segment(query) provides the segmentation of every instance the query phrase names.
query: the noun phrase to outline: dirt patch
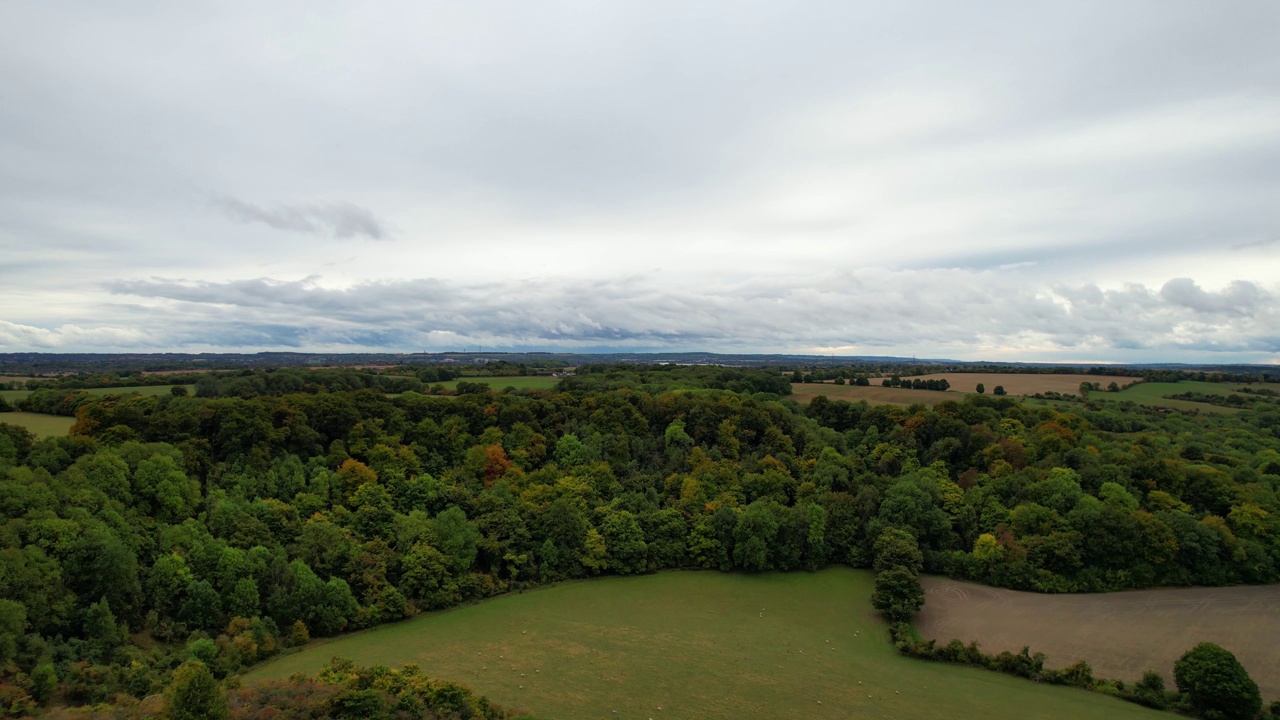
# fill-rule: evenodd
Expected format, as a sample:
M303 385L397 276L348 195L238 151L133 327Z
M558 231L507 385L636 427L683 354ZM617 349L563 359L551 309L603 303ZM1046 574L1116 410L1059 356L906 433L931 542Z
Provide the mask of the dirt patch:
M926 639L976 641L987 652L1018 651L1025 646L1046 655L1048 667L1061 668L1083 659L1091 664L1096 676L1136 682L1146 670L1158 670L1173 688L1173 663L1198 642L1213 642L1234 652L1269 700L1280 698L1280 585L1219 588L1175 588L1099 594L1049 595L1014 591L938 578L921 578L928 600L914 622L920 635Z

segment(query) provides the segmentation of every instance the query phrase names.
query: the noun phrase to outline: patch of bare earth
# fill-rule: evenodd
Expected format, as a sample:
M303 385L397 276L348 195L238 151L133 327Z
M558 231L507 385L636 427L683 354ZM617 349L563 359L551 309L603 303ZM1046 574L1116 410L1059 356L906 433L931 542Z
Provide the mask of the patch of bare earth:
M1268 699L1280 699L1280 585L1215 588L1172 588L1097 594L1050 595L1014 591L939 578L922 578L927 602L914 623L921 637L946 642L955 639L978 642L984 652L1019 651L1026 646L1047 656L1046 666L1059 669L1084 659L1093 667L1095 676L1136 682L1147 669L1159 671L1173 688L1173 664L1184 652L1200 642L1213 642L1233 652L1250 673Z

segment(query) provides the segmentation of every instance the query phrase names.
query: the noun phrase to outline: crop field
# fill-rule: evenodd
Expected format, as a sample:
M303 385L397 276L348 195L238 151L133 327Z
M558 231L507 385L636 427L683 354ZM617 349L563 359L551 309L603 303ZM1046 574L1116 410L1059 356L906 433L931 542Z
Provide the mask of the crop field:
M1165 715L1099 694L1039 684L986 671L918 661L899 656L889 642L886 627L871 608L872 574L838 567L817 573L747 575L673 571L644 576L589 580L502 597L334 639L314 641L299 652L263 664L244 676L245 683L286 677L297 671L315 673L332 655L348 657L362 664L418 664L427 675L461 681L506 706L561 720L659 718L696 720L781 717L801 719L988 718L1155 720Z
M1138 379L1131 377L1105 376L1078 374L1069 375L1014 373L939 373L912 377L905 379L947 379L952 391L971 393L976 391L976 385L980 383L985 385L986 394L991 395L997 385L1003 386L1008 395L1024 396L1053 391L1064 394L1078 395L1081 382L1100 383L1104 388L1113 381L1122 387Z
M875 379L870 386L836 385L832 383L808 383L792 385L792 398L802 404L806 404L819 395L824 395L833 400L845 400L851 402L865 401L871 404L888 404L904 406L915 404L923 404L930 407L946 400L956 400L955 395L950 395L946 392L885 387L878 385L880 379Z
M928 600L914 623L920 636L945 642L956 637L964 642L977 641L987 652L1018 651L1025 646L1046 654L1048 667L1063 667L1083 659L1091 664L1097 676L1136 682L1147 669L1163 673L1168 687L1173 688L1172 664L1195 644L1209 640L1234 652L1269 700L1280 699L1280 585L1215 588L1172 588L1100 594L1048 595L1013 591L938 578L922 578Z
M135 394L147 396L157 396L171 394L172 385L152 385L148 386L130 386L110 388L92 388L83 390L91 395L123 394ZM0 396L11 402L19 400L31 394L31 390L0 390ZM194 393L195 385L185 385L189 393Z
M8 412L0 414L0 423L22 426L38 437L65 436L75 422L75 418L52 415L24 412Z

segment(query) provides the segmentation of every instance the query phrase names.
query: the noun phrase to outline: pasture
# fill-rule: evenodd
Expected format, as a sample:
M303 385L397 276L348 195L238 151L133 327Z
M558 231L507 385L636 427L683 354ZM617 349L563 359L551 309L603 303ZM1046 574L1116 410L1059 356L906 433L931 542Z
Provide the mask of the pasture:
M1091 664L1097 676L1136 682L1146 670L1157 670L1165 677L1167 686L1173 688L1172 664L1198 642L1211 641L1233 651L1269 700L1280 699L1280 586L1245 586L1221 588L1170 588L1100 594L1050 595L1020 592L939 578L921 578L926 591L926 604L914 623L920 636L945 642L957 638L965 642L976 641L986 652L1017 651L1026 646L1047 656L1046 666L1060 668L1083 659Z
M1116 402L1129 401L1145 405L1150 405L1185 410L1197 409L1204 412L1232 413L1236 409L1198 402L1168 399L1164 396L1191 392L1212 395L1226 396L1238 393L1239 388L1268 389L1280 392L1280 383L1215 383L1191 381L1182 381L1174 383L1157 382L1141 383L1117 393L1090 393L1090 400Z
M879 385L879 379L875 379L870 386L838 385L829 382L815 383L793 384L791 398L802 404L806 404L819 395L824 395L831 400L845 400L851 402L865 401L871 404L887 404L905 406L916 404L923 404L931 407L942 401L958 399L946 392L885 387Z
M991 395L996 386L1003 386L1008 395L1025 396L1052 391L1063 394L1078 395L1081 382L1100 383L1103 388L1113 381L1123 388L1126 384L1137 382L1138 378L1128 377L1075 374L1068 375L1017 373L939 373L906 378L927 380L947 379L951 392L976 393L976 384L984 384L986 394ZM1091 397L1105 393L1091 393Z
M39 438L54 436L65 436L75 422L75 418L44 414L24 412L8 412L0 414L0 423L4 423L23 427L30 431Z
M463 377L455 380L439 383L429 383L430 387L439 384L450 390L454 390L459 382L481 383L489 385L493 390L501 390L510 387L520 390L547 390L554 389L559 382L560 378L545 376L477 376L473 377Z
M331 656L345 656L361 664L419 664L427 675L460 681L506 706L561 720L584 718L676 718L696 720L781 717L801 719L976 718L1153 720L1166 716L1107 696L1070 688L1041 685L987 671L912 660L898 655L888 640L886 626L871 607L872 574L835 567L818 573L744 575L679 571L569 583L495 599L333 639L314 641L298 652L268 662L243 675L246 683L317 671Z
M84 392L94 395L101 395L116 394L120 395L133 394L148 396L170 395L173 385L148 385L146 386L131 386L108 388L92 388L84 389ZM11 402L15 402L24 398L31 394L31 390L0 390L0 396ZM189 394L194 394L195 385L185 385Z

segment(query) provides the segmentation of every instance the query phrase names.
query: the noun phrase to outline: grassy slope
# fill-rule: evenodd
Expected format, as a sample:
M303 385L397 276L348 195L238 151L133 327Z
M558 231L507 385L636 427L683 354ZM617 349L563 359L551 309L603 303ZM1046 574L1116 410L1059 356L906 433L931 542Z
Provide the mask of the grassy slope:
M309 645L304 650L260 666L243 678L248 682L316 671L330 656L341 655L368 664L418 663L427 674L464 682L502 704L554 718L850 718L1021 719L1114 718L1121 720L1168 716L1085 691L1041 685L985 671L910 660L897 655L870 604L871 573L839 568L816 573L748 575L682 572L571 583L476 604Z
M9 412L0 414L0 423L22 426L29 430L38 437L57 436L65 436L75 422L75 418L24 412Z
M160 385L158 386L133 386L110 388L98 388L86 389L85 392L94 395L121 394L137 394L147 396L167 395L171 393L172 385ZM29 395L33 391L25 390L0 390L0 396L13 403ZM189 392L194 394L195 385L185 385Z

